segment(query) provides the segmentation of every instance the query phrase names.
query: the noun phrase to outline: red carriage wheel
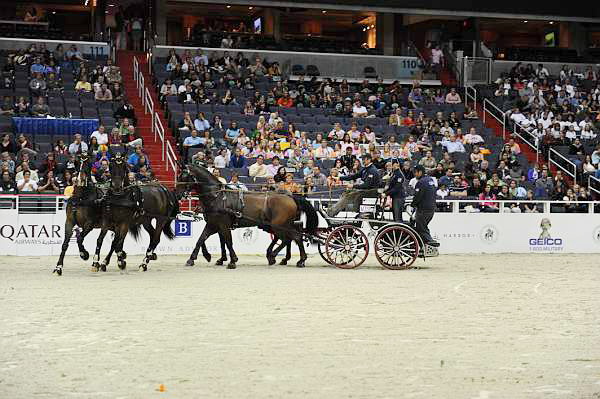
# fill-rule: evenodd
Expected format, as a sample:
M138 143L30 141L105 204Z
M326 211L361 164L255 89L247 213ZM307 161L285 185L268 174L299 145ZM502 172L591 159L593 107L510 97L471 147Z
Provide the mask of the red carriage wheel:
M343 225L333 230L328 236L325 245L325 253L329 260L330 264L334 265L339 268L350 269L358 267L367 259L369 252L369 244L367 236L358 228L351 225Z

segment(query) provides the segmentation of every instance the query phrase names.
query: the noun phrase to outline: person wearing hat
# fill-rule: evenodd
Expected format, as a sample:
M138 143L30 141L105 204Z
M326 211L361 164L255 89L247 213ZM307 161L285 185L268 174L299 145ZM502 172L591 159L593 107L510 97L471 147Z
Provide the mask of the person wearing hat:
M355 185L351 184L347 185L348 190L349 189L368 190L380 188L381 180L379 172L375 166L372 162L372 158L369 153L362 157L364 165L357 173L345 176L340 177L340 181L348 181L360 179L363 183Z
M392 165L393 169L385 194L391 197L392 201L392 209L394 220L395 221L403 224L403 213L406 195L406 191L404 186L406 179L400 167L400 163L395 163Z
M372 163L372 159L370 154L367 154L362 157L364 165L358 172L350 175L339 177L339 181L359 180L359 179L363 182L359 184L347 184L347 189L353 191L346 191L334 205L327 209L327 213L330 217L334 217L348 205L351 204L357 207L362 199L367 196L380 187L381 183L381 178L378 170Z
M411 203L412 207L416 208L415 223L415 229L420 235L425 243L433 247L439 247L439 243L431 237L428 225L432 219L436 208L436 191L437 189L435 181L429 176L425 174L425 168L419 164L415 169L415 177L417 181L415 188L415 194Z

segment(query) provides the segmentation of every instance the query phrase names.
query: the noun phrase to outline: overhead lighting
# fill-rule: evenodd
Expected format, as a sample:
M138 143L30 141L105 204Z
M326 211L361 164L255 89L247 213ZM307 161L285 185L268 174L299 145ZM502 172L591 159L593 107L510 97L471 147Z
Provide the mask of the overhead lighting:
M372 23L371 28L374 28L376 26L373 24Z
M364 33L367 29L365 28L364 28L362 29Z
M108 4L108 7L113 7L116 5L112 4Z
M523 23L528 23L528 20L524 20Z
M552 25L554 24L554 21L550 21L549 24Z
M327 13L327 10L322 10L323 15L324 14Z
M370 26L368 26L367 25L366 30L369 30L370 28Z
M89 2L89 0L85 0L84 6L88 6Z
M52 11L52 14L55 15L56 13L56 11Z
M248 9L251 10L255 7L252 6L249 6Z
M227 9L231 8L231 5L227 5L226 7Z

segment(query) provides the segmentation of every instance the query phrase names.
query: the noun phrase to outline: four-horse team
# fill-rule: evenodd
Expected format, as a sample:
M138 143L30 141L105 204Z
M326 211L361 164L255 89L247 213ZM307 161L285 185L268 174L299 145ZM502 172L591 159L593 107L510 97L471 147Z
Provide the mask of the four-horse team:
M92 265L92 271L106 271L114 251L118 260L118 266L122 271L126 266L126 254L123 247L127 233L138 239L141 226L150 235L150 242L140 269L146 272L149 261L158 259L155 251L163 234L169 239L175 239L170 223L179 215L179 201L191 193L199 198L203 217L206 223L185 266L193 266L201 249L205 259L210 262L211 256L206 247L206 239L217 233L221 243L221 256L216 263L221 266L229 258L228 268L235 268L238 258L234 250L231 230L255 226L271 234L273 239L266 251L268 264L273 265L279 252L286 247L286 256L280 263L286 265L291 256L291 244L295 243L301 252L297 267L304 267L307 258L304 242L310 241L319 245L319 253L326 262L344 268L355 267L363 263L369 252L369 244L363 231L365 221L382 230L375 240L375 249L378 260L385 267L396 269L409 267L418 256L436 256L439 244L432 239L427 227L435 211L435 187L427 176L417 174L415 195L411 203L414 210L412 224L402 221L402 213L396 209L398 203L404 204L404 193L398 202L398 193L406 192L392 186L406 182L400 175L385 187L368 163L356 176L363 182L346 191L335 205L323 212L302 196L283 191L243 191L223 183L204 166L189 166L183 167L174 191L156 182L141 184L129 184L127 164L119 153L111 159L111 177L109 186L99 187L91 178L89 158L84 154L81 160L76 186L66 208L65 237L54 273L62 275L64 257L75 226L81 229L77 242L80 257L85 261L90 257L83 244L85 237L94 229L100 229ZM377 205L372 213L366 215L358 213L354 218L336 218L335 216L349 206L355 211L366 198L375 198ZM380 199L394 192L393 219L386 219ZM110 250L105 259L100 263L100 248L108 230L114 232Z

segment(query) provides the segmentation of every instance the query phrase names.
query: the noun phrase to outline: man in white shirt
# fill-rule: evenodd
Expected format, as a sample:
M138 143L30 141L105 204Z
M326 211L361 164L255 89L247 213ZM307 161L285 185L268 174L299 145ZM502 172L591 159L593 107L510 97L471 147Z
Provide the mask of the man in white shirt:
M265 177L269 176L267 167L264 163L264 158L261 154L257 158L256 163L255 163L249 167L249 176L252 177Z
M467 144L479 144L484 143L484 140L481 135L479 135L474 127L470 127L469 133L464 136L465 142Z
M86 143L82 142L82 138L81 134L76 134L73 143L69 145L69 149L68 149L70 154L76 154L88 151L88 147Z
M441 144L446 150L449 154L456 153L454 152L459 152L464 153L465 149L462 143L461 142L456 140L456 136L452 135L449 141L443 141Z
M108 135L105 131L105 127L102 125L100 125L99 128L90 135L90 140L92 139L91 138L95 137L99 145L107 145L109 140Z
M238 175L234 172L231 177L230 181L227 185L227 188L235 190L248 191L247 187L244 183L240 182L239 181Z
M358 100L354 103L353 110L353 117L356 118L360 118L365 117L368 115L368 111L364 105L363 106L360 100Z
M535 72L536 76L540 79L545 79L549 76L549 72L548 69L543 66L544 65L540 63L537 68Z
M26 173L28 173L30 177L31 180L37 183L39 181L39 177L37 171L35 170L31 170L29 164L29 162L25 161L24 160L21 165L22 170L15 175L15 181L23 180Z
M451 88L450 92L446 95L445 102L448 104L458 104L462 103L461 96L457 93L455 88Z
M33 180L32 180L30 175L30 171L26 171L24 172L23 173L23 178L19 180L17 180L17 189L21 192L33 192L37 191L38 187L37 183Z
M510 119L514 122L523 126L526 127L528 126L529 122L528 118L517 108L514 108L510 116Z
M327 141L323 140L320 145L315 151L315 157L318 158L328 158L332 157L334 151L330 146L329 148Z

